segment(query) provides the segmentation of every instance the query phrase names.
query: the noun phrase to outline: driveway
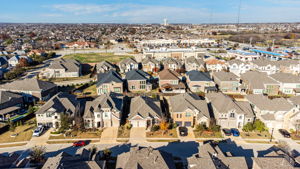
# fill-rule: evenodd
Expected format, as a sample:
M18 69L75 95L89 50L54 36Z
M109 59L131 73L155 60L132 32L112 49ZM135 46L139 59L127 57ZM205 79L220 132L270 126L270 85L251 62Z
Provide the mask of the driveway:
M42 145L46 145L48 140L50 136L50 134L52 130L53 129L48 129L48 130L44 132L41 136L37 137L32 137L31 139L26 146L31 147L35 146L36 145L40 146Z
M195 136L193 130L193 128L191 127L187 127L188 131L188 135L186 136L180 136L179 130L179 126L177 129L177 130L178 139L179 137L181 141L194 141L195 140Z
M131 143L135 143L146 142L146 128L142 127L132 127L130 133L130 141Z
M104 129L101 135L100 143L116 143L116 140L118 131L118 127L108 127Z

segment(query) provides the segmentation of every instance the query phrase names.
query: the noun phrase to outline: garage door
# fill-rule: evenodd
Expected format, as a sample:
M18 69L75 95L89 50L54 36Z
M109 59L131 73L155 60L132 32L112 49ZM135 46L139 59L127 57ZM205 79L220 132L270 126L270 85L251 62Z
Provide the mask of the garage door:
M136 120L132 120L134 121L131 121L132 126L135 127L146 127L146 121Z
M178 125L176 126L182 126L182 122L180 121L178 121L174 122Z
M191 122L185 122L185 126L188 127L192 126L191 125Z

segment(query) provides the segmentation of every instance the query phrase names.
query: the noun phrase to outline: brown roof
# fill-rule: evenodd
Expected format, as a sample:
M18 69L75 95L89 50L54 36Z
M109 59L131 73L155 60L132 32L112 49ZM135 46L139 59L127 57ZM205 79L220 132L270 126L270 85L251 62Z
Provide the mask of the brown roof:
M179 80L181 76L181 75L174 71L167 69L165 69L160 72L158 74L160 80Z

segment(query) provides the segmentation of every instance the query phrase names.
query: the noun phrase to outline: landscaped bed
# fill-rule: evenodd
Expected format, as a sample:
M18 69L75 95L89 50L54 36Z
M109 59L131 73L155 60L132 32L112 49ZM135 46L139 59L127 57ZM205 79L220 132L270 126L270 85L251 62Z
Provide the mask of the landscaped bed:
M58 139L75 139L80 138L78 139L83 138L98 138L100 139L102 131L103 130L99 130L95 131L86 131L84 132L80 131L76 131L66 132L66 134L62 134L57 136L53 136L53 135L49 137L49 140ZM58 133L54 133L52 134L56 134Z
M178 137L177 133L176 128L172 128L174 129L162 130L154 131L146 132L146 137L149 138L178 138Z
M196 138L223 138L222 133L220 131L216 132L208 131L200 131L194 130L195 139Z
M129 138L130 136L130 129L127 128L123 126L120 126L118 129L118 134L117 138Z
M101 62L106 60L107 61L114 63L116 63L126 58L132 57L134 56L122 55L116 55L112 53L91 53L77 54L78 53L74 54L65 55L63 58L71 59L75 59L81 62L82 63L96 63Z
M36 126L32 119L31 121L27 121L27 123L23 125L17 126L14 131L8 131L0 135L0 143L4 143L17 142L29 141L31 139L33 131L34 130Z
M271 137L271 136L268 131L259 132L255 131L251 131L253 132L241 132L241 134L240 134L242 138L247 139L270 139Z

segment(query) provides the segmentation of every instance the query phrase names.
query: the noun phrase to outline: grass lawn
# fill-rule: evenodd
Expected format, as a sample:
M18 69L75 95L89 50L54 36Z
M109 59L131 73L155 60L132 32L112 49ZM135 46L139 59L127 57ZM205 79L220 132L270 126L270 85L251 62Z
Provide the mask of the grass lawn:
M246 132L241 132L240 134L242 138L247 139L270 139L271 137L271 136L268 131L263 131L265 132L248 132L250 133Z
M12 144L0 145L0 148L4 148L11 147L23 146L27 144L28 143L15 143L17 144Z
M118 130L118 134L117 138L129 138L130 136L130 129L128 129L124 127L124 129L123 129L119 127Z
M89 131L83 132L77 131L73 131L72 130L71 135L75 136L73 137L69 136L65 137L64 134L62 134L58 136L51 136L50 135L49 140L58 139L75 139L79 138L77 139L85 138L83 139L88 138L98 138L100 139L102 131L101 130L99 131L94 131L96 132Z
M88 93L88 95L97 95L97 93L96 84L92 85L84 89L83 90L84 95L86 93Z
M86 53L84 54L72 54L66 55L62 58L73 59L75 59L81 62L82 63L96 63L101 62L106 60L107 61L114 63L116 63L124 59L129 57L133 57L134 56L120 55L115 55L112 53Z
M194 130L195 139L196 138L223 138L221 131L217 132L205 132L207 131L202 132Z
M247 140L244 142L251 143L264 144L277 144L278 142L271 141L273 142L265 141L253 141Z
M69 81L80 80L85 79L89 79L90 78L90 74L88 74L83 76L77 77L72 77L58 78L44 79L40 79L43 80L53 82L58 82Z
M181 141L179 139L175 139L161 140L157 139L153 140L154 139L148 139L145 141L150 142L177 142Z
M167 130L166 132L162 130L157 131L153 132L150 132L152 131L146 133L146 137L149 138L178 138L176 129L170 129L172 130Z
M35 128L36 127L34 123L29 125L27 124L21 126L17 126L14 132L8 131L0 135L0 143L4 143L15 142L29 141L31 139L33 131ZM17 136L13 137L10 136L13 134L17 134Z
M50 144L60 144L69 143L73 143L77 141L81 141L79 140L68 140L64 141L48 141L45 143ZM100 140L91 140L90 143L100 142Z

